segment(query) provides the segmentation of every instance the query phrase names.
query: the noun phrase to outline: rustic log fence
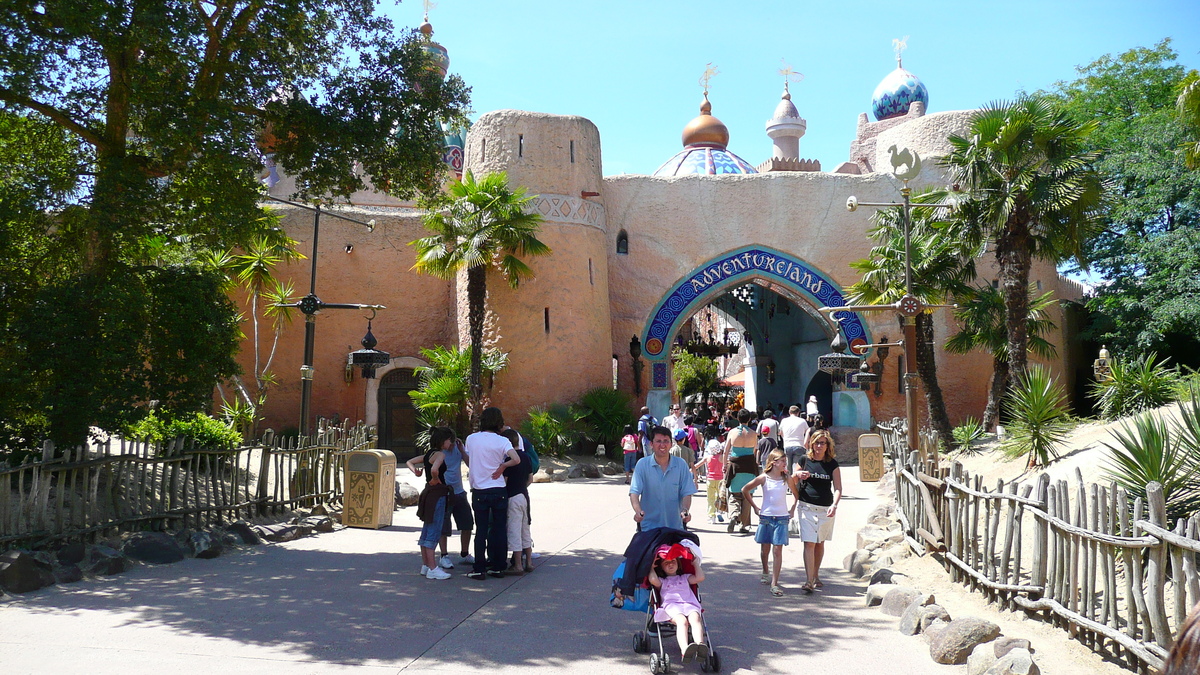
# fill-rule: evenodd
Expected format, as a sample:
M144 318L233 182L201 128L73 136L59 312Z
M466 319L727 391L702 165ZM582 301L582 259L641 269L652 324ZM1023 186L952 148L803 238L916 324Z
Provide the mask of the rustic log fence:
M907 452L904 419L878 425L894 467L897 505L908 545L920 556L930 552L941 558L951 577L1010 609L1023 609L1061 627L1092 649L1123 660L1130 668L1145 672L1159 670L1190 608L1200 601L1200 575L1196 569L1200 547L1200 513L1169 524L1161 485L1150 483L1146 497L1131 498L1120 485L1086 484L1077 468L1073 487L1065 480L1052 481L1045 473L1026 483L996 481L994 486L985 485L983 476L972 476L958 462L936 466L924 444L937 442L931 435L921 434L922 451Z
M162 444L143 443L114 439L64 450L56 458L54 446L47 441L41 460L15 467L0 467L0 551L17 547L38 547L57 540L72 539L94 540L120 530L198 528L320 503L338 503L342 495L342 455L371 445L375 429L361 425L324 428L312 437L277 437L269 430L259 442L234 449L202 449L180 439Z

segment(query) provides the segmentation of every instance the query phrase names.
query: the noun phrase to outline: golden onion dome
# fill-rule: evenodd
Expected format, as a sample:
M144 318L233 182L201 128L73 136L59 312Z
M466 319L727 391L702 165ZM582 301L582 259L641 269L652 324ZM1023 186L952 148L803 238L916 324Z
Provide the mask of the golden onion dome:
M700 114L686 125L682 134L682 142L685 147L700 144L707 144L718 146L723 149L727 147L729 140L729 133L727 127L718 119L711 114L711 106L706 93L700 109Z

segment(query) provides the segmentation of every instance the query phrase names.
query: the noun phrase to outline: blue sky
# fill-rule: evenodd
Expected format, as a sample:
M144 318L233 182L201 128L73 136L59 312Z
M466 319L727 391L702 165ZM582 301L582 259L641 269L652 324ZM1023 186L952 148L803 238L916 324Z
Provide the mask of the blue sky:
M791 88L794 102L808 124L800 155L819 160L827 172L846 160L859 113L868 111L874 86L895 67L891 40L909 36L903 65L927 84L932 112L970 108L1075 77L1075 66L1169 37L1185 66L1200 69L1200 4L1197 0L1058 2L881 2L866 0L833 2L673 1L652 2L547 0L440 0L429 13L436 39L450 51L451 69L472 87L473 120L486 111L507 108L589 117L601 130L604 174L649 173L680 149L680 130L697 114L702 92L698 80L710 61L720 70L709 87L714 114L731 129L730 149L754 165L769 157L771 145L763 129L782 93L781 58L805 77ZM401 26L416 27L421 21L422 3L410 0L399 5L383 0L381 7Z

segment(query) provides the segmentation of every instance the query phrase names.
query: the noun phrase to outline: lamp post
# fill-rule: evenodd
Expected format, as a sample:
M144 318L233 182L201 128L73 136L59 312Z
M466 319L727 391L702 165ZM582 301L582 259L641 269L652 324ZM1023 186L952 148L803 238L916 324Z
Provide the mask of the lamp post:
M312 206L272 196L265 195L269 199L314 212L313 235L309 294L294 303L279 303L278 307L298 307L305 316L304 360L300 370L301 374L301 404L299 433L302 437L308 434L310 405L315 368L313 364L315 347L315 317L324 309L385 309L383 305L344 303L325 303L316 295L317 263L320 221L322 213L365 226L368 232L372 232L376 224L375 220L364 221L330 211L323 211L319 204Z
M902 320L905 363L904 382L907 424L907 443L909 452L918 450L918 441L916 391L918 376L916 368L917 352L916 317L927 309L956 307L952 305L925 304L913 294L911 250L911 189L907 183L919 174L922 165L918 154L905 149L895 155L893 162L893 174L904 183L900 191L903 202L879 203L859 202L855 196L848 197L846 204L847 210L853 213L860 206L883 208L901 207L905 253L905 295L894 304L886 305L868 305L833 307L823 307L818 309L836 323L833 313L840 311L861 312L898 311ZM955 209L958 204L952 200L946 203L920 204L921 207ZM932 451L935 465L937 461L937 448Z
M635 396L640 396L641 391L640 386L640 378L642 367L641 359L642 353L641 344L639 339L636 335L631 338L629 350L632 360Z

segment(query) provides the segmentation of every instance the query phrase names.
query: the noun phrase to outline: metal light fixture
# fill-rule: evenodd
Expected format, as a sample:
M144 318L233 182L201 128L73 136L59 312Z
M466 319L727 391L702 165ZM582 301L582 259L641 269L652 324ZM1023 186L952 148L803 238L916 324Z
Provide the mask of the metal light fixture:
M362 375L364 379L373 379L377 368L388 365L392 361L389 353L375 349L377 341L372 332L371 319L369 321L366 335L362 338L361 343L364 349L354 351L349 354L348 363L353 366L362 367ZM374 310L372 310L372 320L374 317Z
M642 354L641 344L639 339L636 335L631 338L629 346L629 352L632 359L632 363L634 379L634 385L635 395L641 395L640 383L642 366L641 358Z

